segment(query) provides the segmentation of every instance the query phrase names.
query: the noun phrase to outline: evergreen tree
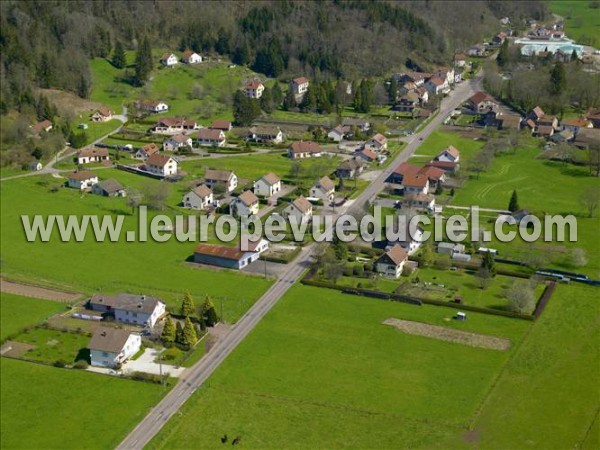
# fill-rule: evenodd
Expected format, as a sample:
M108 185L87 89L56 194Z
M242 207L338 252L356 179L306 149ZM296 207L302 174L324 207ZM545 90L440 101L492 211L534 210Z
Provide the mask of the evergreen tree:
M496 275L496 270L494 257L490 251L484 253L481 265L481 268L485 270L493 277Z
M520 209L519 207L518 198L516 190L513 190L511 197L509 202L508 209L510 212L514 212Z
M175 342L176 338L176 327L170 315L166 320L161 336L161 340L166 343L171 343Z
M79 78L79 81L77 87L77 93L80 98L88 98L90 93L91 87L91 83L89 79L86 75L82 73Z
M501 46L498 53L496 60L497 63L499 67L504 67L507 65L509 56L508 53L508 40L505 40Z
M183 332L183 328L180 322L178 320L176 323L175 342L183 345L184 337Z
M442 183L438 181L435 191L435 195L440 195L444 192L443 191Z
M121 42L117 39L112 57L111 63L115 68L119 69L123 69L126 65L126 56Z
M271 90L271 93L272 99L274 106L275 109L279 107L283 100L283 94L281 90L281 88L278 82L277 81Z
M296 107L297 106L295 97L293 92L292 89L288 89L284 98L282 108L286 111L290 110Z
M392 78L388 87L388 92L389 100L391 104L395 104L396 103L396 99L398 92L398 83L395 77L392 77Z
M187 317L193 315L195 310L195 307L193 299L189 293L190 292L185 292L182 300L181 309L180 307L181 314Z
M260 98L260 106L261 108L264 112L269 113L273 111L274 107L274 102L272 96L272 90L268 88L265 87L265 88L261 97Z
M564 90L566 86L566 74L564 65L561 61L557 61L551 71L550 75L550 79L551 85L550 87L551 93L556 95L561 94Z
M232 61L236 64L242 65L246 64L250 62L250 50L248 46L247 42L244 41L241 45L236 48L233 54Z
M579 62L579 58L576 50L574 49L571 55L570 60L572 62Z
M317 87L309 86L301 102L300 107L303 111L312 111L316 109L317 104L317 100L315 90L316 92Z
M135 67L135 80L138 85L143 85L148 79L153 67L152 54L150 43L146 36L136 54Z
M36 146L32 152L31 151L31 156L33 156L38 161L42 159L43 155L43 151L41 148L37 147Z
M215 307L211 299L207 296L204 301L202 309L203 313L203 316L207 326L214 326L219 320Z
M239 90L234 94L233 105L233 110L234 120L237 125L244 126L250 125L260 114L260 105L258 100L247 97L245 93Z
M198 339L195 329L189 317L186 317L185 322L182 333L182 340L181 344L189 348L193 347L196 343Z
M218 53L223 54L229 54L230 50L230 46L231 38L230 36L224 28L220 28L218 32L218 36L217 41L215 45L215 49Z
M357 111L359 111L363 102L362 97L362 91L359 87L354 91L353 108Z
M37 67L37 76L38 82L41 88L50 88L54 82L53 65L48 54L44 52L41 56L40 61Z

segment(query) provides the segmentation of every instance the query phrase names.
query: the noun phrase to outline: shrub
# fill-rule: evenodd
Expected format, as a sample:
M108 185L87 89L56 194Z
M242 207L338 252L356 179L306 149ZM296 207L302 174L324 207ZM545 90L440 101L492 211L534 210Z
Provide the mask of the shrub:
M344 275L348 277L351 277L353 273L353 270L351 266L346 266L344 269Z
M52 364L56 367L63 368L67 366L68 365L67 361L63 360L64 359L61 359L57 360Z
M76 369L80 369L84 370L88 368L89 366L88 362L85 360L79 360L75 362L76 363L72 366Z

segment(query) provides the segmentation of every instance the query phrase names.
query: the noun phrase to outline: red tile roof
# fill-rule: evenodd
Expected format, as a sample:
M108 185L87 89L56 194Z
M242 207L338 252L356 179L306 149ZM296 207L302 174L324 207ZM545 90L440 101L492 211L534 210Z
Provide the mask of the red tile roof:
M82 181L87 180L98 176L94 173L89 171L82 170L80 171L75 171L69 174L68 178L71 180Z
M213 120L210 128L223 130L227 131L231 128L231 124L232 125L230 121L220 120Z
M420 174L408 174L403 177L402 185L406 186L417 187L426 187L428 180L427 176Z
M171 158L168 156L155 153L156 154L152 154L146 161L146 164L160 167L164 167L169 161Z
M310 141L298 141L293 143L290 147L291 151L295 154L302 153L321 153L321 147L317 143Z
M207 256L219 257L220 258L232 260L238 260L243 257L245 252L243 252L237 248L233 247L228 247L219 245L207 244L200 244L195 248L195 253Z
M398 174L403 176L410 175L415 175L419 172L420 168L416 166L406 162L403 162L393 171Z

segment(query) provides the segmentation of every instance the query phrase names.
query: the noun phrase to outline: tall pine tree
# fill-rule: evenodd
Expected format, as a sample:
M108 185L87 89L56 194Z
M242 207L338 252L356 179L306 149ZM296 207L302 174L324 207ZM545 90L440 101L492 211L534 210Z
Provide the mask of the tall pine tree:
M181 344L189 348L193 347L196 343L198 339L195 329L189 317L186 317L185 322L182 333L182 340Z
M193 299L190 294L189 292L185 292L182 301L181 308L180 310L182 315L187 317L193 315L195 310L195 307Z
M176 336L176 327L170 315L166 320L161 336L162 341L166 343L171 343L175 342Z
M518 198L516 190L513 190L511 197L509 202L508 209L510 212L514 212L520 209L519 207Z
M561 94L564 90L566 86L566 74L564 65L561 61L557 61L551 71L550 76L550 83L551 81L550 89L552 94L557 95Z
M126 66L126 57L124 49L122 45L121 41L118 40L115 45L114 51L113 53L111 62L115 68L122 69Z
M135 67L135 80L137 85L143 85L148 79L153 67L152 54L150 43L146 36L143 41L136 54Z

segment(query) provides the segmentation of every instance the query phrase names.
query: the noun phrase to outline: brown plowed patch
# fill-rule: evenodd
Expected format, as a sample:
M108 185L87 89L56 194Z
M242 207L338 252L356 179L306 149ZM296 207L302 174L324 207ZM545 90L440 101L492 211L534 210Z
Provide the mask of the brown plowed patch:
M71 292L67 292L14 282L0 279L0 290L4 292L27 297L32 297L46 300L50 300L62 302L71 302L79 298L82 294Z

